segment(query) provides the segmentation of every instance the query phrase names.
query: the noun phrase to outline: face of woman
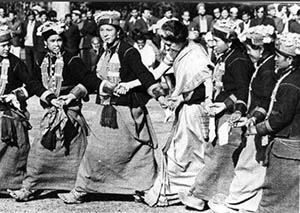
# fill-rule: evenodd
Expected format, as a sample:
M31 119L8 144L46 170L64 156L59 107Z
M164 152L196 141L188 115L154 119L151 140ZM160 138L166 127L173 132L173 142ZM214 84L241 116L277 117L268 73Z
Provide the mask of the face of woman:
M249 45L247 43L246 45L247 55L248 53L250 60L251 58L252 63L255 63L261 58L263 49L262 48L254 49Z
M108 25L107 24L105 25L100 26L100 34L101 38L104 43L111 44L116 40L118 36L118 32L116 28L114 26Z
M223 19L227 19L229 17L229 13L228 10L223 10L222 9L221 16Z
M220 38L215 36L214 35L213 48L216 53L216 54L220 54L226 51L229 47L228 43L227 43Z
M172 59L175 59L182 49L184 45L184 43L177 43L168 41L163 39L164 47L165 51L170 55Z
M49 51L55 54L57 54L61 51L63 42L62 39L63 38L59 35L55 34L56 35L51 35L47 40L45 43Z
M288 65L289 67L291 63L291 59L282 55L277 52L276 51L275 62L275 73L278 70L284 69L288 67Z

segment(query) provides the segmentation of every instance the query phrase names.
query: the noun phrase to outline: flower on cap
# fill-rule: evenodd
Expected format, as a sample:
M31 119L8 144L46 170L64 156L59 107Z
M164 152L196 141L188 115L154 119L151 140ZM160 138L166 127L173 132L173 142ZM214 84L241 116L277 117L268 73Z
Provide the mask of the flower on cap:
M300 55L300 34L294 33L289 33L286 33L278 35L276 42L276 48L278 51L286 54L292 56Z
M60 22L56 22L48 21L44 23L37 29L37 35L40 36L48 31L52 30L56 32L58 34L60 34L64 32L65 28L65 23Z
M236 24L231 20L220 20L216 22L213 27L213 32L212 30L213 35L222 38L227 39L231 38L236 38L237 36L236 30L237 28Z
M247 29L242 33L239 36L239 38L241 42L245 42L248 39L250 39L253 45L258 45L268 44L274 41L273 36L275 32L275 28L273 26L269 25L256 25L258 26L251 27Z
M114 25L119 27L120 15L121 17L120 12L114 10L112 11L102 11L96 14L95 15L95 19L98 25L100 26L104 24Z

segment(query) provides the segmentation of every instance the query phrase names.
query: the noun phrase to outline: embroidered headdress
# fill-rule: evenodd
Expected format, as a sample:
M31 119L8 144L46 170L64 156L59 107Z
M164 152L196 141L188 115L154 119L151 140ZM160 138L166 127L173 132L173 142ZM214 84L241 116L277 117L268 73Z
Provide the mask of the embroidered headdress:
M218 21L214 24L212 34L215 36L220 38L224 40L225 38L225 40L237 38L237 35L235 31L236 29L236 24L233 22L229 20L222 20Z
M101 11L100 13L96 14L96 16L95 18L98 25L99 26L106 24L112 25L115 26L119 26L120 24L120 13L117 11Z
M56 35L55 34L61 35L64 32L65 28L65 24L61 22L56 22L48 21L43 24L37 29L37 35L40 36L42 35L45 41L46 40L52 35Z
M247 29L242 33L238 36L241 42L245 42L248 41L252 44L258 46L265 44L268 44L274 41L275 29L273 26L269 25L256 25L258 26L251 27Z
M12 39L10 30L9 30L7 25L2 25L0 28L0 42L4 42L8 41Z
M284 34L278 35L278 39L277 37L275 44L276 48L276 51L283 55L290 56L295 56L300 55L300 34L294 33L286 33Z

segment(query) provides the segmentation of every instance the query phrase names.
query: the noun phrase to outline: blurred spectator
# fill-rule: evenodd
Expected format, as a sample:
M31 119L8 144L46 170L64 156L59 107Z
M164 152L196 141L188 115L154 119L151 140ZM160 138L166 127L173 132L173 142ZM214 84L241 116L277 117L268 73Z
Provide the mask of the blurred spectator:
M217 21L221 19L221 12L219 7L217 7L213 9L213 20L211 24L210 30L208 31L212 31L214 25Z
M283 31L284 27L282 19L278 17L276 17L276 8L274 4L269 4L267 7L267 17L268 17L274 20L276 32L280 34Z
M130 15L126 20L125 23L124 30L127 36L130 40L129 43L134 43L133 37L133 33L135 28L135 24L138 19L140 19L139 12L138 14L138 9L135 7L134 6L131 10Z
M87 12L86 11L82 11L81 15L81 19L84 23L85 20L87 20Z
M91 40L91 44L92 48L89 51L89 55L87 64L90 71L95 72L96 66L98 61L100 57L101 40L100 37L93 37Z
M229 14L228 8L226 7L222 7L221 12L221 18L219 19L224 20L229 20L230 19Z
M173 10L174 10L172 6L166 5L168 6L164 6L162 10L163 10L163 17L157 21L156 25L155 26L155 31L159 33L159 32L161 29L162 25L166 22L170 20L178 20L177 18L173 16Z
M270 25L274 27L275 28L276 28L274 20L271 18L266 16L266 14L265 7L260 5L259 7L258 5L255 9L257 17L252 20L250 24L250 27L260 25Z
M248 29L250 26L251 21L250 18L251 18L250 15L250 11L248 10L243 10L242 13L242 21L238 26L238 32L236 33L241 33Z
M65 17L65 25L64 40L65 38L64 44L64 48L69 52L75 55L78 55L79 53L80 34L79 30L77 25L73 23L72 22L71 14L66 14Z
M183 11L181 18L182 18L182 23L187 27L189 31L195 30L199 31L198 26L195 22L190 20L190 12L188 10L184 10L186 11Z
M73 10L72 13L72 21L73 23L78 25L79 24L84 22L81 20L81 12L78 10ZM83 25L82 23L82 25L81 28ZM81 30L80 28L78 29ZM79 27L81 26L77 26Z
M289 22L288 13L288 9L287 5L283 4L279 4L278 6L278 10L277 17L281 18L283 22L284 27L283 32L288 32L288 20Z
M48 13L48 17L49 21L57 22L57 12L54 10L50 10Z
M27 14L27 18L23 24L22 27L22 32L23 32L25 36L24 40L25 52L25 61L27 66L30 73L32 73L34 66L34 61L35 63L37 57L36 52L36 45L35 47L36 42L35 38L36 38L37 27L38 27L37 23L35 19L35 13L31 10L29 10Z
M138 33L135 37L135 42L134 46L139 52L140 53L143 64L152 72L155 64L156 57L155 59L155 53L153 49L150 45L146 43L146 37L142 33Z
M6 22L7 21L5 16L5 12L4 8L0 7L0 25L4 25Z
M21 23L17 16L17 12L15 11L9 11L7 21L8 28L10 29L12 35L11 46L11 50L10 48L11 53L15 55L19 58L20 58L21 54L21 47L23 43L23 39Z
M296 14L296 19L292 22L290 24L289 28L289 32L293 33L297 33L300 34L300 8Z
M193 20L198 26L200 34L200 35L204 35L211 29L211 25L213 20L213 17L211 15L207 15L206 12L205 5L204 3L200 3L195 7L197 8L198 16L196 16Z
M92 10L88 10L86 14L87 14L87 19L84 21L82 29L80 31L82 35L82 37L80 43L80 55L84 62L87 62L88 60L89 54L89 50L91 47L91 38L95 36L97 36L97 25L94 19Z
M44 10L40 12L39 13L39 21L36 21L37 29L37 33L34 34L35 47L36 53L36 58L38 59L44 56L47 51L46 47L45 49L44 39L41 34L41 30L42 30L41 26L47 21L48 21L48 13Z
M220 19L221 17L221 12L219 7L217 7L213 9L213 16L215 21Z
M156 23L153 23L151 17L152 17L152 13L151 9L147 7L143 7L141 11L141 15L142 15L140 19L136 20L135 27L138 31L143 33L144 34L149 38L149 36L153 35L154 26L152 26Z
M236 27L240 26L238 25L243 22L242 20L238 18L238 12L239 12L237 7L231 7L230 10L230 19L236 26Z

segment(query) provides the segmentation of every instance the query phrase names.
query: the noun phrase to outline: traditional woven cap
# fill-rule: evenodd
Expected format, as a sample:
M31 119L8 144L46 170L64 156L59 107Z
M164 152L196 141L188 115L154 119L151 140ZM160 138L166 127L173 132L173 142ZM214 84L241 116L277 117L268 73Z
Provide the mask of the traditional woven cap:
M73 10L72 13L79 15L81 15L81 12L78 10Z
M270 43L274 41L274 39L273 37L275 33L275 29L273 26L269 25L256 25L258 26L251 27L247 29L242 33L239 36L239 38L241 42L245 42L246 40L250 40L253 45L259 46L261 45Z
M2 25L0 28L0 42L4 42L9 41L12 39L10 30L9 30L7 25Z
M279 35L278 34L278 38L276 40L276 51L280 53L281 54L289 56L295 56L300 55L300 34L294 33L287 33Z
M57 35L59 35L63 33L65 29L65 24L61 22L57 22L47 21L37 29L37 35L39 36L43 36L46 41L51 35L59 34Z
M115 26L119 26L120 22L120 13L117 11L101 11L101 12L97 14L96 19L99 26L106 24L112 25Z
M213 32L212 32L214 36L219 37L223 39L229 39L230 36L237 36L236 31L235 33L236 28L236 24L233 22L229 20L220 20L215 23L213 27Z

